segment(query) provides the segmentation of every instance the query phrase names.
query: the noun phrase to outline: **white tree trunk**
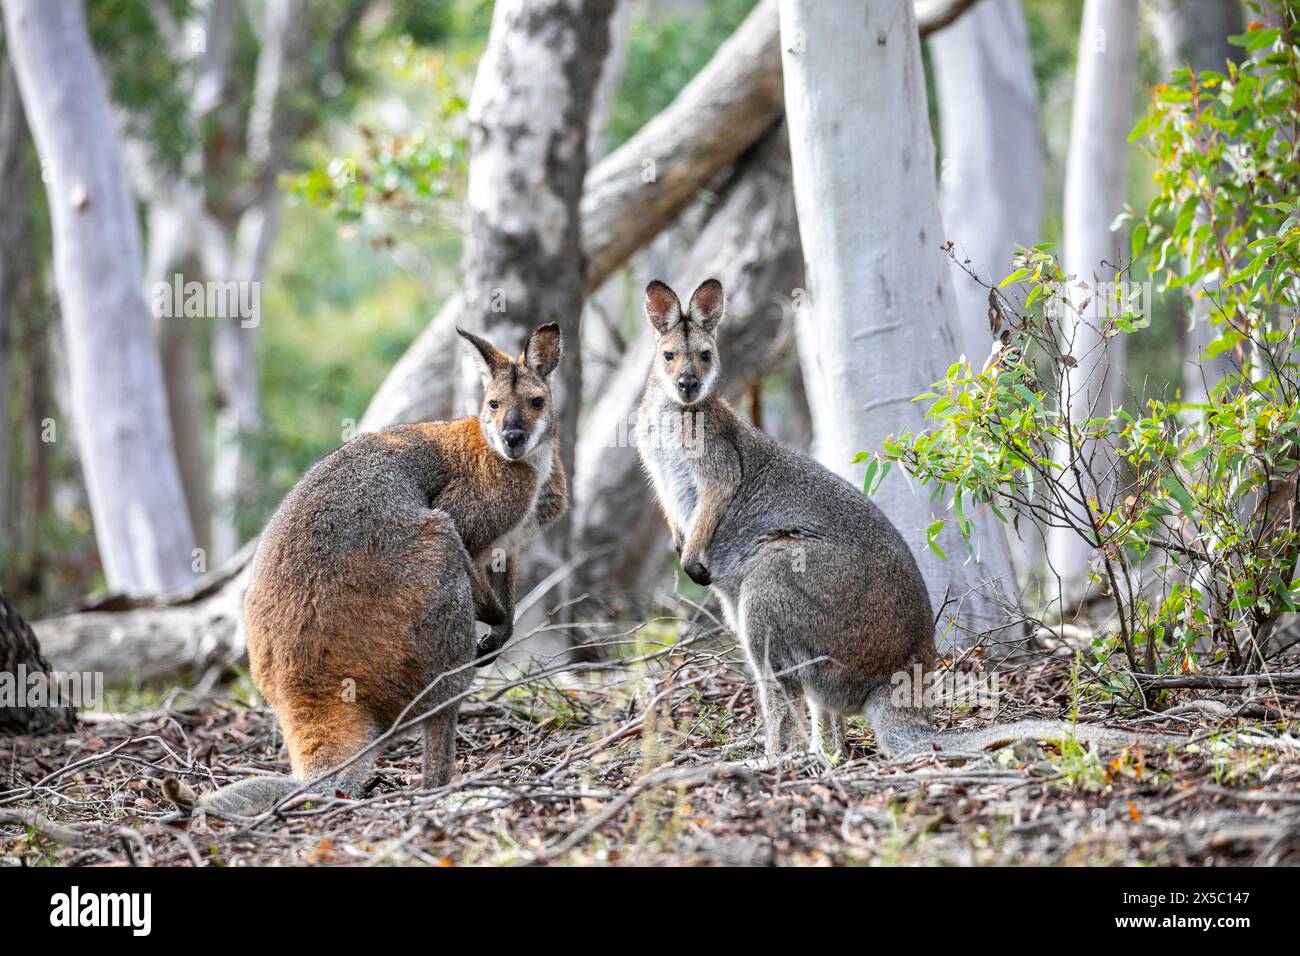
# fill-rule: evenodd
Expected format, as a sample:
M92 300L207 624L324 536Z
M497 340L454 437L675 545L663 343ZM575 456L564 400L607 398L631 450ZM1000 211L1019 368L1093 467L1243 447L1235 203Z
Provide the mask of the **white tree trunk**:
M161 368L141 287L142 273L139 230L107 97L90 45L81 4L72 0L52 4L41 0L4 0L6 39L34 138L49 175L47 190L54 234L55 269L68 343L74 408L98 545L109 586L115 589L162 591L193 581L191 550L194 542L175 459Z
M796 201L808 277L808 302L796 311L797 340L815 426L814 451L820 462L860 486L865 466L851 462L856 452L878 449L887 434L923 427L922 408L911 400L936 381L960 350L953 332L956 305L948 263L939 246L943 241L934 176L934 158L916 19L909 4L871 0L831 4L809 0L781 0L781 40ZM1014 585L1005 540L986 518L977 525L978 562L967 563L955 529L940 536L950 560L944 561L927 549L924 534L933 512L925 492L915 491L896 473L882 487L876 500L913 548L937 613L949 599L944 618L960 611L957 623L975 633L1007 621L1004 597Z
M1123 400L1124 335L1103 341L1105 285L1116 280L1117 265L1128 262L1128 248L1124 232L1110 232L1110 224L1124 208L1128 168L1128 133L1132 124L1139 6L1131 0L1086 0L1081 28L1066 174L1064 210L1064 270L1080 283L1070 292L1074 309L1064 309L1061 323L1067 349L1078 364L1064 373L1064 384L1073 421L1084 421L1096 414L1104 415ZM1052 528L1047 535L1048 573L1065 607L1081 601L1088 590L1087 574L1092 550L1083 539L1068 529ZM1082 454L1094 458L1101 473L1109 466L1105 448L1084 448ZM1098 490L1086 485L1083 495L1094 495Z
M7 58L0 53L0 180L9 199L5 215L0 216L0 414L8 418L12 359L16 351L19 311L30 308L31 290L36 274L33 234L33 197L28 157L30 139L16 82ZM10 454L22 437L9 427L0 437L0 543L0 558L9 568L17 558L18 533L17 508L22 482L10 473Z
M1037 94L1021 0L982 0L951 26L928 39L941 127L940 190L944 235L955 243L958 261L969 260L967 267L986 283L996 284L1010 271L1015 245L1029 245L1039 240L1042 214L1044 156ZM954 271L958 342L977 369L990 352L993 341L987 319L987 290L962 270Z

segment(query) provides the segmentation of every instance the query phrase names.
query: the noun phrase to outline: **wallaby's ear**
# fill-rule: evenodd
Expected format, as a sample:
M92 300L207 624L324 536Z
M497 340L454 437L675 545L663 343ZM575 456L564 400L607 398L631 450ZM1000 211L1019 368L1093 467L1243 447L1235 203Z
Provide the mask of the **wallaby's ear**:
M484 339L457 326L456 331L467 343L467 352L474 361L485 384L489 382L512 361L509 357Z
M644 306L646 317L657 333L662 334L681 319L681 310L680 303L675 293L664 283L659 280L652 280L647 286Z
M690 319L698 323L705 332L711 334L717 327L725 314L725 293L719 280L711 278L704 281L693 294L690 301L688 313Z
M555 323L548 323L533 331L526 344L523 357L524 364L544 378L548 378L555 369L563 353L563 342L560 327Z

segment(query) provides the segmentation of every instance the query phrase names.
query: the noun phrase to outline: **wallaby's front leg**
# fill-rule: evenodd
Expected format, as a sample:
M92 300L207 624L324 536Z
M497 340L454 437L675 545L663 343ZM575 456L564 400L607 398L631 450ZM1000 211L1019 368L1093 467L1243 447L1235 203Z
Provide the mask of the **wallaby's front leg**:
M478 666L483 666L495 660L496 653L513 637L515 584L516 580L517 556L512 554L505 557L503 562L495 558L485 571L497 603L502 610L502 621L478 642L477 648Z
M713 578L704 563L706 553L720 524L725 517L739 486L740 478L739 458L734 449L719 443L712 454L702 456L696 464L696 476L698 496L696 509L680 553L683 570L696 584L709 585Z
M482 569L472 566L469 576L476 620L493 627L503 625L509 621L508 615Z
M560 455L560 443L557 435L553 440L554 446L552 467L548 479L539 492L535 506L535 518L538 529L544 531L550 528L564 513L567 508L567 481Z

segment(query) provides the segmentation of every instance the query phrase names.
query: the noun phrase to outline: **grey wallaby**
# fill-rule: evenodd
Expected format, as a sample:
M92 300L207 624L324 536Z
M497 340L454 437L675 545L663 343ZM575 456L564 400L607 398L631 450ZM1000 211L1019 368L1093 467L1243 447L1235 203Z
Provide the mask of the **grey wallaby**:
M769 760L789 752L801 697L808 709L810 750L823 753L843 746L843 715L865 715L873 728L878 747L888 755L924 748L975 750L1024 738L1059 739L1067 736L1086 742L1166 744L1184 739L1055 721L1024 721L968 732L935 733L926 696L911 685L916 674L929 675L934 665L934 619L925 584L909 548L886 516L866 495L804 454L784 446L743 420L716 392L721 372L715 334L726 310L724 289L712 278L698 287L685 310L669 286L654 280L646 290L645 311L658 343L638 416L636 443L688 577L714 589L728 624L742 644L757 684Z

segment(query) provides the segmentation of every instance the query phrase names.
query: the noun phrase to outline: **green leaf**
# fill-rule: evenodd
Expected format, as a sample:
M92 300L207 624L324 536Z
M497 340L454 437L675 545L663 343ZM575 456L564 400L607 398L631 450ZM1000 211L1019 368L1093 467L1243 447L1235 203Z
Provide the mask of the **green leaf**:
M1179 505L1189 520L1196 521L1195 505L1191 496L1184 486L1176 477L1171 475L1166 477L1162 482L1162 487Z
M1148 234L1148 226L1146 222L1141 222L1134 228L1131 239L1131 254L1134 260L1139 258L1145 247Z
M873 458L867 467L864 478L863 485L863 493L870 496L872 491L873 480L879 467L879 461Z

